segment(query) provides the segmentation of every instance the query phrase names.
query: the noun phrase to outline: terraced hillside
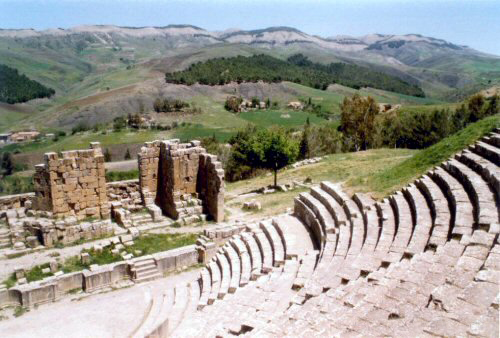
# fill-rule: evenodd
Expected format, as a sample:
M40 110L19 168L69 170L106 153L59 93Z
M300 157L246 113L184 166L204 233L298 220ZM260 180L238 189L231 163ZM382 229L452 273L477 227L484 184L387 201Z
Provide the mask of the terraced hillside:
M459 336L498 337L498 309L500 244L498 240L499 230L500 172L500 129L425 174L401 190L380 201L375 201L363 194L346 195L339 184L324 182L296 198L294 212L246 226L248 230L235 236L222 247L202 272L197 282L179 286L154 301L155 311L145 318L137 335L150 337L179 336L301 336L305 335L328 336Z

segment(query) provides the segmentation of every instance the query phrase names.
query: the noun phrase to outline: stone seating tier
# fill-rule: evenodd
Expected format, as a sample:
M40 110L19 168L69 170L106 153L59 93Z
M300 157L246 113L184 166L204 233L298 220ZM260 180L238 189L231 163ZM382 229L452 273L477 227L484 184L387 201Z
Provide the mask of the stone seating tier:
M197 310L183 310L180 316L174 311L162 320L167 323L174 317L175 326L154 337L173 336L208 337L237 335L265 337L328 336L464 336L498 337L498 321L500 265L498 176L500 178L499 160L499 135L495 132L401 190L378 202L362 194L355 194L352 198L343 192L340 185L325 182L296 197L294 215L283 215L255 224L248 225L246 231L231 238L200 274L196 297Z

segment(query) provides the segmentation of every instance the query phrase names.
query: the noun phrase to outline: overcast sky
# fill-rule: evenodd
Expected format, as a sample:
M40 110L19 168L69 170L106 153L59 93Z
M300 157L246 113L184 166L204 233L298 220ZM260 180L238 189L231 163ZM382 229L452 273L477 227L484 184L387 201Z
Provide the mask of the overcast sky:
M169 0L0 0L0 28L29 28L42 29L59 27L64 28L85 24L110 24L126 26L164 26L170 24L190 24L210 30L224 30L230 28L255 29L273 26L287 26L294 27L307 33L319 35L324 37L342 34L357 36L373 33L394 34L402 34L415 33L444 39L456 44L467 45L484 52L500 55L500 0L415 0L411 1L381 0L308 0L275 0L257 1L215 0L211 1L191 0L185 1Z

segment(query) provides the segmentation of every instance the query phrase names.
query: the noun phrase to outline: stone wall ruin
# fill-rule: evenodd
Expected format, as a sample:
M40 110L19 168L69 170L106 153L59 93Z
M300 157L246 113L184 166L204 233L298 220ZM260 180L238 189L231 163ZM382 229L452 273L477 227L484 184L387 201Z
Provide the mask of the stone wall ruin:
M45 163L35 166L34 183L35 188L34 209L50 211L54 217L76 216L79 220L87 217L108 218L110 213L109 209L105 176L104 157L98 142L93 142L88 150L63 151L60 159L57 153L46 153L44 157Z
M175 219L183 219L188 223L199 218L203 218L203 214L216 221L222 221L224 217L224 172L221 164L214 155L208 154L198 141L192 141L188 143L181 143L176 139L171 140L147 142L138 156L141 192L145 205L155 204L160 207L163 213Z

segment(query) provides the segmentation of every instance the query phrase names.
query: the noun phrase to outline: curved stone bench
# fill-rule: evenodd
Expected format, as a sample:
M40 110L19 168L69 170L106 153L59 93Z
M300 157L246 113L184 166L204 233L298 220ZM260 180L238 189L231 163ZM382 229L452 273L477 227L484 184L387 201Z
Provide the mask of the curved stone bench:
M273 260L274 256L271 244L262 230L255 225L250 228L258 245L262 259L262 272L267 273L271 271L274 264Z
M500 166L500 152L499 148L496 147L486 143L479 141L477 143L469 148L470 150L494 163L495 165Z
M273 253L274 266L280 266L284 264L286 255L282 239L270 220L266 220L268 221L263 221L258 224L263 231L271 245Z
M245 244L247 248L251 258L251 279L254 280L261 275L262 271L262 256L259 248L257 243L255 239L251 233L242 233L241 238Z
M497 207L500 199L500 170L497 165L486 159L474 153L469 150L465 150L465 151L455 157L457 159L471 168L480 174L493 190L495 194L497 202Z
M219 290L217 296L218 299L223 299L224 297L229 291L230 282L232 277L230 268L229 263L225 255L220 251L215 255L217 265L220 271L221 279Z
M472 233L472 228L474 223L473 212L473 206L463 186L452 176L442 168L439 167L429 173L429 175L441 188L448 200L452 214L452 224L453 222L452 234L456 234L460 235Z
M423 251L427 246L431 234L433 229L432 213L430 208L427 203L427 201L424 196L416 186L411 184L402 190L409 203L415 224L415 226L406 251L407 253L416 254Z
M451 218L451 213L448 201L439 187L431 178L425 175L416 181L416 185L425 197L431 210L434 227L431 236L429 240L429 244L434 246L443 245L451 236L450 230Z
M473 207L475 210L475 220L480 226L499 222L499 217L495 201L495 198L487 183L483 179L482 177L467 166L454 159L453 159L443 164L443 167L458 180L459 180L466 189L473 203Z
M205 268L200 272L200 276L199 281L201 293L200 294L200 298L198 304L197 309L200 310L205 306L208 304L208 299L210 295L211 285L211 277L209 271Z
M240 278L248 278L247 282L249 279L250 267L246 265L246 275L247 276L243 277L242 269L242 264L238 255L238 254L231 245L226 243L222 249L229 263L231 272L231 279L229 284L228 293L234 293L240 285L244 286L246 283L240 283ZM234 238L233 242L234 241L238 238Z
M214 303L217 298L218 300L219 292L219 291L221 287L221 271L218 264L216 262L214 256L208 265L208 269L210 273L211 279L211 286L207 304L210 305Z

